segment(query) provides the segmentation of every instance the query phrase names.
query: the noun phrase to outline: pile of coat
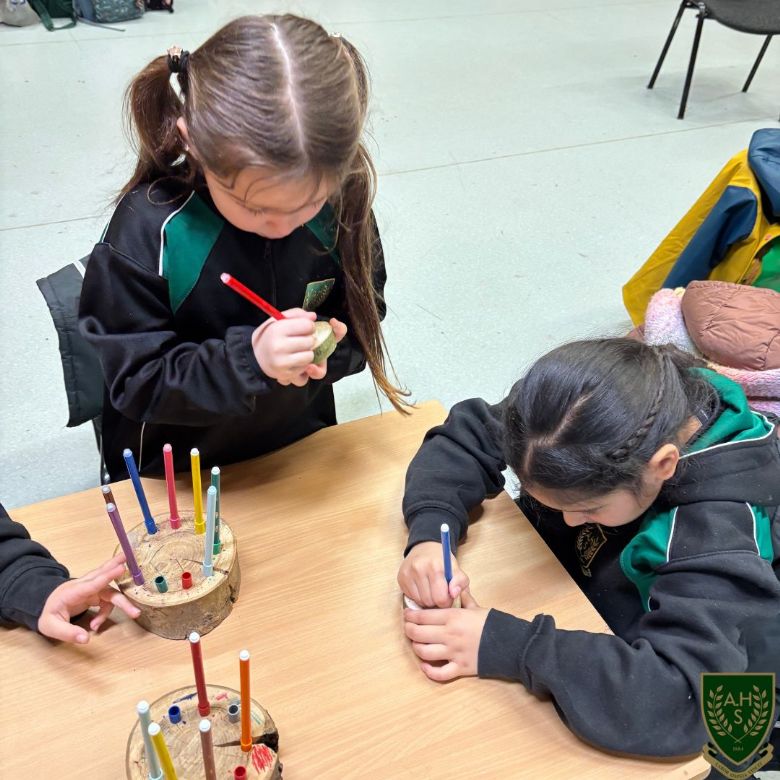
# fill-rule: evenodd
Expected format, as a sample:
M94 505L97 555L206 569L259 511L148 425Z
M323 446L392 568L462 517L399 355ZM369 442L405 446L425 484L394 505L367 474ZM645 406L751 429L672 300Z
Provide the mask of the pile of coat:
M780 293L768 289L715 281L694 281L686 288L662 289L652 297L647 309L643 331L644 340L651 344L673 344L706 360L711 368L731 378L743 387L752 407L758 410L780 415Z
M780 414L780 129L762 129L753 134L749 147L733 157L650 257L622 289L626 307L644 340L653 344L672 343L705 359L712 368L741 383L754 408Z

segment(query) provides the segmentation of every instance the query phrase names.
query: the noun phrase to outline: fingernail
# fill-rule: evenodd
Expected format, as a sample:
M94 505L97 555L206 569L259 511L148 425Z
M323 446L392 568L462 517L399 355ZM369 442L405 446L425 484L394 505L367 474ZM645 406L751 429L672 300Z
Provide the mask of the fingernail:
M76 640L78 643L82 644L86 644L88 641L88 635L86 634L78 634Z

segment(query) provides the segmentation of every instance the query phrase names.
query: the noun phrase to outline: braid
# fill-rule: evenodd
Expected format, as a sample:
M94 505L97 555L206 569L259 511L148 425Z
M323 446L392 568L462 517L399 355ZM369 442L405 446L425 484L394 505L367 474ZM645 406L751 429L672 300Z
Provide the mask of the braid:
M659 372L658 381L658 386L655 397L645 418L638 428L626 441L623 445L607 453L607 458L615 463L626 460L634 449L641 445L651 428L660 410L663 397L665 393L666 363L663 352L656 351Z

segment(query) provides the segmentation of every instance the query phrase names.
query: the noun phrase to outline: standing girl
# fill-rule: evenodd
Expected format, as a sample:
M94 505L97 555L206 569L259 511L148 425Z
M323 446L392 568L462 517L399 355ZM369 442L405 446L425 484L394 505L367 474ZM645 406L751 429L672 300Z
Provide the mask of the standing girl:
M375 383L397 409L404 407L403 393L386 378L383 333L385 268L372 207L376 174L361 139L367 110L367 76L360 56L346 40L303 18L287 16L246 16L229 23L192 53L175 49L151 62L131 83L126 96L126 116L138 146L138 161L107 228L89 259L80 305L80 329L101 360L106 387L102 423L103 450L109 475L124 473L123 448L137 451L143 473L162 473L162 443L172 443L179 469L186 468L190 447L197 446L205 463L226 463L256 456L290 443L336 421L332 383L369 365ZM285 320L271 319L221 284L220 274L229 273L284 312ZM314 319L329 319L339 344L324 363L313 365Z
M403 508L410 532L407 554L398 576L403 592L423 605L448 607L461 590L463 609L406 611L406 632L429 677L438 681L473 674L517 680L539 696L550 697L567 725L585 740L609 750L652 756L676 756L699 753L707 740L698 702L701 672L780 672L780 446L775 425L749 409L742 388L723 376L695 366L692 357L671 347L654 348L626 338L568 343L541 358L498 406L476 399L457 404L444 424L430 431L409 469ZM506 464L515 471L522 489L520 505L531 523L608 623L615 636L557 629L551 615L517 617L479 608L468 592L468 577L455 565L449 592L442 571L439 524L448 521L455 538L466 536L469 510L502 488Z

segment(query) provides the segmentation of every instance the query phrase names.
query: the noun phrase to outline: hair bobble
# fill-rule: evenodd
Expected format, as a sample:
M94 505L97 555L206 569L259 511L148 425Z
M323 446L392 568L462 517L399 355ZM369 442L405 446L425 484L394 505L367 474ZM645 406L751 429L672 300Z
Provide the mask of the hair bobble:
M167 62L169 70L173 74L186 73L190 54L188 51L184 50L177 46L173 46L167 50Z

